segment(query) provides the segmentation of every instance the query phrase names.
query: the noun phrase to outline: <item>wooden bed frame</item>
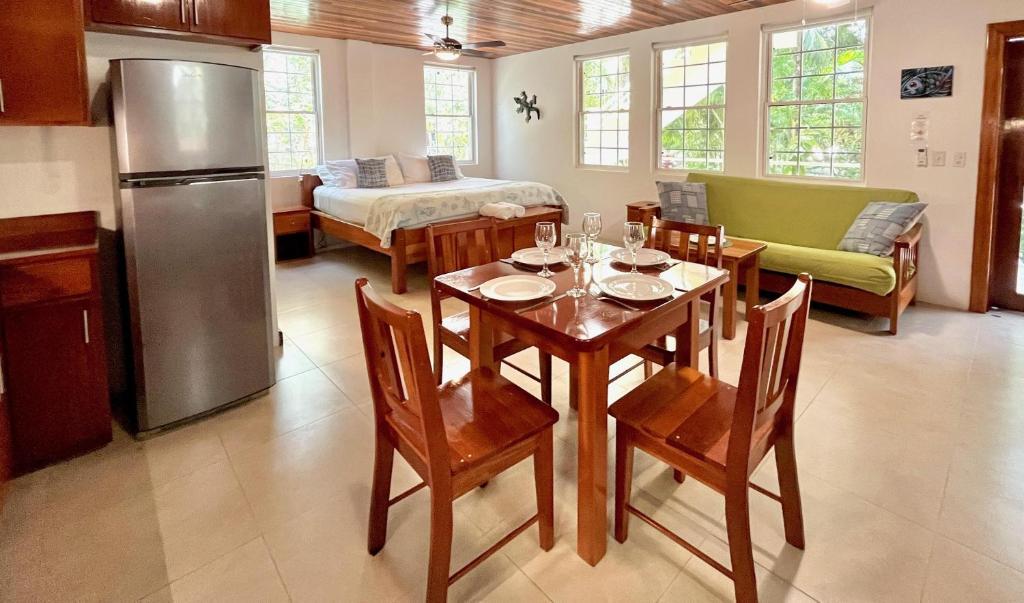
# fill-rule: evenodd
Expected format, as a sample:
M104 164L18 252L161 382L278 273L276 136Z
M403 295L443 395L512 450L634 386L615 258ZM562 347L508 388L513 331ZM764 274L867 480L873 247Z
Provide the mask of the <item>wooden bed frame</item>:
M390 248L381 247L379 239L363 229L362 225L346 222L336 217L316 209L313 202L313 190L323 184L319 176L307 174L301 177L301 205L311 208L311 226L329 235L359 245L390 257L392 291L398 295L407 291L407 265L427 261L426 227L402 228L393 231ZM536 223L544 221L555 222L560 241L561 232L562 209L558 207L542 206L527 208L525 217L506 220L496 220L499 236L499 252L502 257L508 257L513 251L534 245L534 231ZM442 221L457 222L467 218Z
M889 333L897 335L900 316L907 307L915 303L918 286L918 251L924 225L919 223L908 232L897 238L892 259L897 280L893 291L884 296L847 286L815 279L812 294L812 301L889 319ZM628 220L641 222L650 227L655 217L660 218L661 208L658 202L639 201L626 204ZM782 294L791 287L797 278L793 275L776 272L761 268L759 283L761 289ZM732 279L741 275L731 275Z

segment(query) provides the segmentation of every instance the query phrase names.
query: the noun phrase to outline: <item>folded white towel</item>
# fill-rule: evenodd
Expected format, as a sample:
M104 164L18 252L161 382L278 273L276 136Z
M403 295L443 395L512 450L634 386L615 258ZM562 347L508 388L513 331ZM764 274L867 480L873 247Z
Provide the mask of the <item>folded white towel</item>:
M479 215L484 216L492 217L504 220L522 217L525 215L525 207L519 205L506 202L498 202L496 203L490 203L486 204L479 209Z

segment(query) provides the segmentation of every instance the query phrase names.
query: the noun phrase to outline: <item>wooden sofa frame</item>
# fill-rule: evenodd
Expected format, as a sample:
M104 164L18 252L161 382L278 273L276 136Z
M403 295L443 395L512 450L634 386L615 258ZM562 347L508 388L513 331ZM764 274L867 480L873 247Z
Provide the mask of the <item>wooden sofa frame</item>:
M896 286L887 296L880 296L860 289L816 279L812 295L812 301L889 319L889 333L897 335L900 316L907 307L915 303L918 285L917 274L919 244L922 236L923 225L919 223L908 232L897 239L892 259L896 275ZM638 201L627 204L627 220L641 222L650 228L654 218L661 216L660 203L651 201ZM793 285L797 276L768 270L760 268L760 289L783 294ZM741 275L731 275L732 279Z
M391 263L391 284L393 293L400 294L407 292L407 269L409 265L427 261L426 227L396 229L392 235L391 247L383 248L378 238L364 230L362 225L348 222L314 208L313 190L323 183L318 175L304 174L301 179L301 204L311 209L311 226L333 237L347 241L389 256ZM560 240L562 212L560 207L541 206L528 208L524 217L505 220L496 220L499 236L499 253L505 258L515 250L533 245L535 223L545 221L555 222ZM442 222L457 222L467 218L459 218Z

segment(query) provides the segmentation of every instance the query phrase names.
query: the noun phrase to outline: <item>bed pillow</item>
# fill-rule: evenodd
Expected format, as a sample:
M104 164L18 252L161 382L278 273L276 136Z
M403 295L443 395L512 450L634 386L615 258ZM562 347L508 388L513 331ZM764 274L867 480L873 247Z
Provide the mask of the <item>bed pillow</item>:
M896 238L910 230L919 220L928 204L922 202L911 203L871 202L861 212L839 244L838 249L842 251L864 253L884 257L892 255Z
M316 172L324 185L345 188L355 188L357 185L357 174L358 168L354 160L350 159L346 160L327 160L324 165L317 165Z
M372 158L368 159L355 159L358 166L357 182L359 188L384 188L389 187L385 159Z
M702 183L674 182L656 182L660 202L662 219L701 225L709 225L706 189L706 185Z
M423 156L404 153L399 153L397 158L406 183L422 183L431 182L431 175L427 157Z
M430 174L431 182L444 182L457 180L459 176L453 155L435 155L427 157Z
M384 160L387 176L388 186L397 186L405 184L405 180L400 167L394 155L387 155L374 158Z

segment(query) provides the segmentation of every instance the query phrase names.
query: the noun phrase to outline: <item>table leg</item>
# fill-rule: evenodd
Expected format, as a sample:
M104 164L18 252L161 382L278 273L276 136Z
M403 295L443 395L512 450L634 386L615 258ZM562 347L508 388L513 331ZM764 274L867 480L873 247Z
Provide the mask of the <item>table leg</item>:
M676 330L676 341L675 362L680 366L688 366L699 370L700 298L695 298L685 308L687 321Z
M745 304L746 302L745 316L749 316L750 309L760 304L759 277L759 255L755 254L747 267L745 283L746 290L745 295Z
M494 331L485 314L481 309L475 306L470 306L470 330L469 335L471 368L475 369L484 367L499 370L498 363L495 359L493 354Z
M609 348L602 348L592 352L581 353L577 359L579 379L578 386L579 400L578 423L578 527L577 554L590 565L596 565L603 557L606 551L607 509L607 417L609 374Z
M722 336L726 339L731 340L735 338L736 334L738 289L739 273L740 267L738 262L734 261L725 262L725 267L730 273L730 278L724 287L723 314L723 325Z

